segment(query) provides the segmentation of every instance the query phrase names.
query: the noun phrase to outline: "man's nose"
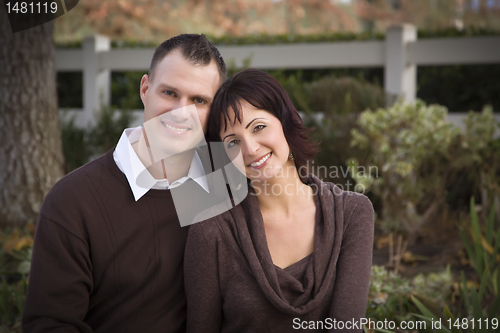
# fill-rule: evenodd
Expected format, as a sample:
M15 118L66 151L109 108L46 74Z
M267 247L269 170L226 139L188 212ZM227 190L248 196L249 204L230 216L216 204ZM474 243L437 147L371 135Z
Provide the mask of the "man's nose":
M179 123L187 121L191 116L189 108L187 107L189 104L183 102L179 102L181 103L178 103L177 108L173 110L170 112L170 116L172 116L176 122L180 122Z

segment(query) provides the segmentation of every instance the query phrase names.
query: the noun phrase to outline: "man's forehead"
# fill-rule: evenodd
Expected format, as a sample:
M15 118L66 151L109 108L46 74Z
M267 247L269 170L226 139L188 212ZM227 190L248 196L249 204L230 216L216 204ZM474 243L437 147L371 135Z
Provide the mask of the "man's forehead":
M188 82L214 85L217 90L222 83L221 80L217 65L213 59L210 64L206 65L194 64L188 60L178 51L172 51L177 53L171 53L164 57L164 59L158 64L157 68L154 72L154 80L158 79L159 84L171 82L174 80L180 80Z

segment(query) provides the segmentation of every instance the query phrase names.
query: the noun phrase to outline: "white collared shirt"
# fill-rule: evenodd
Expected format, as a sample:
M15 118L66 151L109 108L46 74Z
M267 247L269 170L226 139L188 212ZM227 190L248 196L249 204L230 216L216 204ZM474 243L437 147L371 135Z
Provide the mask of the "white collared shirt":
M124 130L120 139L113 153L114 160L120 170L125 174L136 201L146 194L151 189L171 189L179 186L191 178L195 181L204 189L209 193L207 181L201 159L196 151L194 155L189 170L188 175L176 180L171 185L167 179L162 179L158 180L153 177L140 160L133 148L131 145L139 140L141 133L141 126L134 128L128 128Z

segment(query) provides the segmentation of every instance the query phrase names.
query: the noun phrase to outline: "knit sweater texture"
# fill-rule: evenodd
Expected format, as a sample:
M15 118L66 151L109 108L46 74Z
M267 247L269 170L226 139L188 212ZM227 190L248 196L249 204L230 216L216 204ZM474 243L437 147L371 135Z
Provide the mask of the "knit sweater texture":
M284 269L274 265L267 245L263 220L256 197L252 191L242 203L229 211L209 220L195 224L190 229L186 249L184 265L187 300L187 329L188 333L203 332L289 332L304 331L360 332L359 319L365 316L372 259L374 216L372 204L365 195L344 191L332 184L323 182L313 175L309 175L307 182L312 188L317 209L313 253ZM351 327L354 322L359 323L352 330L333 325L334 320L346 323Z
M183 255L188 228L180 226L169 190L151 190L136 202L125 176L118 168L113 159L113 149L99 158L67 175L54 186L44 201L38 220L33 252L33 257L23 321L23 332L185 332L186 302L183 279Z

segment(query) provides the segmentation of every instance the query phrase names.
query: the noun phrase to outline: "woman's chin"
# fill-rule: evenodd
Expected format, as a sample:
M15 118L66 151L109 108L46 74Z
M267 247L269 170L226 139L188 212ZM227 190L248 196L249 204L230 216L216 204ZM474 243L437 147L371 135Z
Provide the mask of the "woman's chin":
M278 177L282 176L282 168L273 166L267 166L261 169L253 169L253 168L247 172L247 179L248 177L251 181L262 182L268 182Z

